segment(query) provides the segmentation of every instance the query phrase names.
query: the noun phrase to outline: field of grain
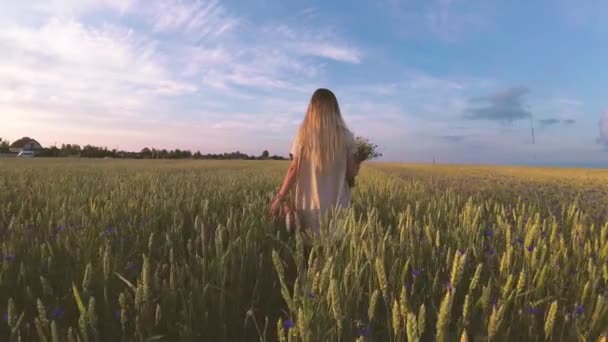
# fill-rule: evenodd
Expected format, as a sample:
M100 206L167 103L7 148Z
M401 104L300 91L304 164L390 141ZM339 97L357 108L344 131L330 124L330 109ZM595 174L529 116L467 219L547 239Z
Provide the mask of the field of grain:
M364 166L355 190L352 209L334 225L344 230L342 238L319 240L308 254L299 237L277 228L268 217L268 204L287 166L285 162L150 161L4 159L0 160L0 340L43 341L412 341L491 341L516 340L595 341L608 331L608 171L590 170L372 164Z

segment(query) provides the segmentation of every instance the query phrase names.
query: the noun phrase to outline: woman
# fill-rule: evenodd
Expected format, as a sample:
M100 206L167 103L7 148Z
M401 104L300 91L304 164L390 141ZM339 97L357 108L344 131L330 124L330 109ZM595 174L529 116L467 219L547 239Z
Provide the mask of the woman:
M310 101L306 115L296 135L291 148L292 159L281 188L271 205L271 215L276 216L289 192L295 185L295 208L303 229L308 229L316 235L320 232L320 220L335 209L349 208L351 196L349 184L353 184L360 165L355 158L356 148L354 136L348 129L341 115L337 99L331 91L326 89L318 89L314 93Z

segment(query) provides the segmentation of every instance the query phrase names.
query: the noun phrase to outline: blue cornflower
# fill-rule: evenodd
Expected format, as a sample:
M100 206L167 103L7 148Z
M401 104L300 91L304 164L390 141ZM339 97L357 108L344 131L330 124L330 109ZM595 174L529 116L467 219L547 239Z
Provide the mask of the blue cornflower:
M519 245L523 245L524 243L524 239L520 237L517 237L517 238L513 240L511 244L513 245L517 244Z
M130 271L137 271L138 267L136 263L132 261L130 261L126 264L125 269L126 269Z
M67 228L63 225L59 225L61 226L57 226L55 229L56 234L58 232L63 231Z
M110 227L108 228L102 232L102 235L110 235L114 233L115 233L116 229L115 227Z
M56 307L52 309L48 316L49 316L49 319L53 320L57 320L63 318L65 315L65 310L64 310L60 308Z
M495 252L494 251L491 247L486 253L488 256L493 256Z
M13 254L4 254L3 257L4 261L11 262L15 260L15 255Z
M5 313L4 315L3 313L3 321L8 322L8 317L9 319L8 314L9 313Z
M311 291L307 291L307 297L310 298L314 298L314 293Z
M542 309L536 307L530 306L527 307L527 312L532 315L540 315L542 313Z
M533 252L534 248L535 248L534 245L530 245L526 247L527 251L529 252Z
M116 319L120 319L121 317L121 311L122 310L119 309L115 310L114 315Z
M485 233L486 237L489 237L490 238L494 236L494 232L491 230L487 230Z
M576 305L574 310L574 314L575 316L579 316L583 314L584 313L584 309L583 305Z
M367 325L362 325L358 327L357 332L357 336L360 337L367 337L369 336L371 332L371 328Z
M286 320L283 324L283 328L287 330L288 330L293 327L294 327L294 322L290 319Z
M447 281L444 286L444 290L445 289L449 291L453 290L453 286L451 282L449 281Z
M411 272L411 273L413 277L417 277L421 275L422 271L423 270L413 269Z

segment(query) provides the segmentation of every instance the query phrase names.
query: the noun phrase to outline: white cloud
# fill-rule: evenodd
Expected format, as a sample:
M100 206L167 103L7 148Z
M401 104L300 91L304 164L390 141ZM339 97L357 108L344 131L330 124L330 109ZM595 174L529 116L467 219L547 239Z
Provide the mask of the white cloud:
M238 19L228 14L224 8L217 0L197 1L165 0L160 0L149 3L142 3L142 7L152 21L155 29L158 31L177 31L186 32L194 36L198 39L209 39L216 38L238 25L239 21Z
M297 45L298 50L303 54L331 59L336 61L357 64L361 61L358 50L351 48L342 46L338 46L328 42L305 42Z
M481 0L432 0L424 1L396 0L387 0L392 15L396 17L397 28L405 35L411 37L417 37L431 34L438 38L449 41L461 39L462 37L481 30L491 23L493 11L493 2Z
M189 93L197 89L195 85L175 79L162 64L154 42L140 37L132 31L114 27L90 28L71 20L53 19L39 28L16 26L6 27L0 30L0 49L4 51L0 69L0 97L3 102L31 106L71 106L78 108L96 109L102 113L131 114L146 107L149 97Z
M318 83L323 82L327 60L357 65L362 59L360 50L327 27L312 27L296 23L281 25L274 21L256 25L236 17L218 1L174 1L62 0L44 1L35 0L25 3L10 3L9 14L0 14L0 50L4 52L0 64L0 111L3 124L1 135L31 135L50 143L54 141L108 145L115 131L126 148L128 141L134 149L141 144L183 147L183 139L190 137L206 145L235 137L234 145L242 144L243 137L261 132L272 132L275 145L289 136L305 110L308 97ZM92 13L99 17L93 21L86 21Z

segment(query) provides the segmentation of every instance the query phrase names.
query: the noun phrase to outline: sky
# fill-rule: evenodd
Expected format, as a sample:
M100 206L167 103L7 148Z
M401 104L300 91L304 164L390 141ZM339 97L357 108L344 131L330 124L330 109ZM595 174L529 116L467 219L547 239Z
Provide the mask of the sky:
M469 0L340 0L332 1L292 0L221 1L207 0L0 0L0 137L14 141L23 136L35 137L43 146L65 143L90 144L130 150L146 147L190 149L208 153L235 151L258 155L264 150L285 156L315 88L330 88L338 98L344 118L352 131L377 143L385 161L465 163L608 166L608 0L549 0L527 1Z

